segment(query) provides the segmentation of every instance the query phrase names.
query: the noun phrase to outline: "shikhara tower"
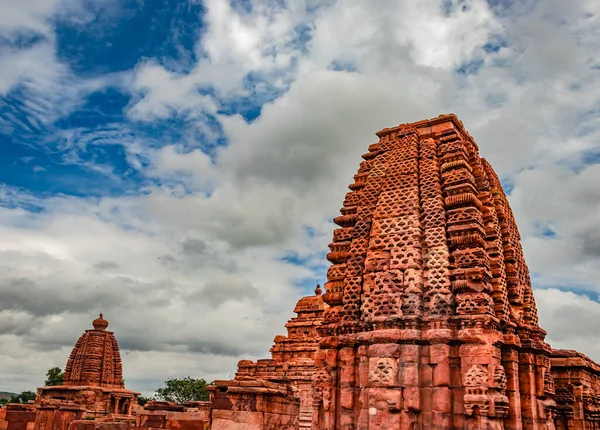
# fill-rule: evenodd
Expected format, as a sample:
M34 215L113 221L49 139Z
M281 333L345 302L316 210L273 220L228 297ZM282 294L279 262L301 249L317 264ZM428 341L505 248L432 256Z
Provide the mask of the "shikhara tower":
M552 421L555 406L549 360L550 348L544 341L545 332L539 327L534 299L515 221L499 181L491 166L479 156L477 145L454 115L379 131L379 142L370 146L335 222L338 226L327 259L331 261L324 299L331 307L325 312L321 346L317 362L322 399L313 419L318 428L416 428L502 428L502 423L517 429L523 420L543 426Z
M600 366L576 351L553 350L544 340L546 333L539 327L536 306L515 220L497 175L487 161L480 157L477 145L455 115L443 115L436 118L378 131L379 141L369 146L344 202L327 258L330 262L321 313L311 323L317 331L315 352L305 357L303 376L312 375L312 388L309 400L282 360L272 360L280 371L275 377L239 372L235 381L218 381L215 388L214 416L221 417L214 430L226 429L229 420L246 423L253 429L298 428L360 430L389 429L570 429L600 429ZM262 387L268 384L272 401L261 391L260 407L253 409L258 393L242 387ZM306 412L312 410L312 420L309 425ZM294 362L294 351L285 360ZM254 411L265 419L252 416Z
M85 410L88 418L97 418L112 414L121 417L131 417L133 405L137 402L138 392L127 390L124 385L123 378L122 363L118 344L113 332L107 330L109 323L101 314L92 323L93 329L86 330L76 343L66 364L63 385L39 387L36 402L39 411L38 418L42 418L47 412L51 417L58 406L75 405ZM45 426L40 426L34 430L43 430Z

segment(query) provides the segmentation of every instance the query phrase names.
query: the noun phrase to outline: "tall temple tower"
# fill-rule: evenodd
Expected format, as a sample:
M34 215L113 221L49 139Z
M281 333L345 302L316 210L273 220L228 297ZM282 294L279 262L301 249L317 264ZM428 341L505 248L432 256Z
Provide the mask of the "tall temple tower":
M218 381L214 388L220 402L213 402L213 415L222 419L212 430L229 429L228 422L243 422L249 430L309 428L305 413L312 409L312 430L438 429L549 430L600 429L600 366L576 351L554 350L544 341L546 333L540 328L528 269L525 263L515 220L497 175L478 152L478 146L455 115L445 115L378 131L379 142L369 145L344 201L327 258L332 264L328 270L322 309L315 323L317 344L310 356L312 367L303 370L303 375L312 375L311 399L306 399L300 385L291 379L254 374L255 381ZM278 399L258 402L250 385L278 392ZM278 361L278 367L286 369L286 363ZM298 420L298 409L305 412Z
M370 146L345 198L327 259L334 264L329 268L324 301L330 305L324 315L321 347L317 357L316 404L313 428L327 429L426 428L519 428L542 428L552 422L555 405L550 374L550 348L544 341L545 333L538 325L536 307L515 221L500 183L491 166L479 156L477 145L454 114L378 131L379 142Z

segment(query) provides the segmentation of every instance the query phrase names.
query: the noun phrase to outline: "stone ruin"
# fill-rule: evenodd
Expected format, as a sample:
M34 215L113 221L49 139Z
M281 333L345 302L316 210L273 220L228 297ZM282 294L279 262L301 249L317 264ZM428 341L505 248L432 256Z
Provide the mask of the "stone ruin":
M113 332L107 331L108 323L101 313L98 319L93 320L93 330L86 330L76 343L65 368L63 385L39 387L34 404L9 404L4 408L0 408L0 430L123 430L162 429L185 430L205 430L209 426L210 402L195 401L180 405L168 402L150 401L143 408L136 403L139 393L125 388L123 380L122 362L118 345Z
M297 316L288 321L286 325L288 336L277 336L271 349L272 358L257 361L241 360L238 365L238 371L233 381L216 381L211 390L212 428L232 429L232 415L244 425L253 427L239 427L240 429L263 428L285 428L310 429L313 421L313 401L312 394L315 371L315 354L318 349L320 336L318 330L321 325L324 311L329 307L323 299L321 286L316 286L315 295L301 298L294 309Z
M287 336L276 336L269 360L240 360L234 380L214 382L210 401L184 406L151 401L142 411L132 408L138 393L124 389L119 348L102 315L78 341L67 364L64 386L39 388L35 405L10 405L0 410L0 430L125 430L133 426L137 429L224 430L368 430L381 429L600 430L600 365L577 351L553 350L544 340L546 332L539 327L535 302L515 220L499 180L490 165L478 155L478 147L455 115L446 115L377 132L380 141L369 146L344 202L327 258L331 262L324 291L318 285L314 295L300 299L293 311L298 315L287 322Z
M446 115L379 131L379 141L370 146L346 195L327 258L331 262L324 294L301 299L295 310L299 316L287 322L288 336L276 336L271 359L255 362L241 361L234 381L217 381L211 389L212 430L312 429L316 430L431 429L557 430L600 429L600 366L576 351L554 350L544 341L546 332L539 327L536 306L515 220L500 182L489 163L478 155L478 146L455 115Z

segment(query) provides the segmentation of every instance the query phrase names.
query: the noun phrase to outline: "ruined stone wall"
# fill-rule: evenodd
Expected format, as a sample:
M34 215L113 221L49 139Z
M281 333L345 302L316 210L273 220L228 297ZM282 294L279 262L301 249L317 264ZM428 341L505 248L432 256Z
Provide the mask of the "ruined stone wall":
M69 425L68 430L130 430L129 424L124 422L107 422L84 420L73 420Z
M551 368L557 405L556 412L556 430L578 429L593 430L600 429L600 366L584 355L573 350L553 350L551 356Z
M80 405L72 403L56 401L47 401L36 405L35 420L34 430L68 430L71 422L75 420L81 420L85 418L85 409Z
M34 405L28 404L15 404L7 403L3 409L4 411L4 418L5 422L4 427L8 430L33 430L36 414Z
M182 422L201 421L208 423L210 416L210 402L206 401L190 401L183 404L177 404L173 402L159 401L149 401L136 415L135 426L142 428L177 428Z
M327 308L322 299L320 286L317 286L314 296L301 297L293 311L298 315L286 323L287 336L280 335L275 337L274 344L270 351L272 358L268 359L260 359L255 362L248 360L241 360L238 364L238 370L234 380L250 384L258 380L282 384L287 384L294 388L300 402L298 416L293 417L300 430L311 429L313 413L312 386L312 380L315 373L314 357L319 345L319 336L317 329L321 323L323 311Z
M291 430L299 428L300 406L300 400L297 396L294 389L289 385L277 384L259 380L235 381L215 381L215 385L211 387L211 430L279 430L286 429Z
M136 429L150 429L191 430L205 430L208 426L210 418L210 410L207 408L197 409L199 408L186 408L182 407L177 410L166 410L158 409L141 411L136 415L135 426Z

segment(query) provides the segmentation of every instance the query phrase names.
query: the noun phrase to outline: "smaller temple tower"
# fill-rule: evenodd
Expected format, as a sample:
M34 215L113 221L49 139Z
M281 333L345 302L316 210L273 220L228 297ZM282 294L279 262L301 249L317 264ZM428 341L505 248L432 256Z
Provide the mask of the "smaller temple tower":
M328 306L323 299L321 286L317 284L314 295L303 297L297 303L294 309L296 316L290 319L285 326L287 330L287 336L279 335L275 337L270 359L262 359L255 362L250 360L240 360L234 381L215 381L211 387L212 425L215 429L229 428L227 424L234 420L248 430L267 428L307 430L311 428L314 409L312 393L315 370L314 358L320 341L318 330L322 323L323 315Z
M111 414L127 418L131 417L133 405L137 403L138 392L127 390L124 386L122 375L122 364L118 345L113 332L107 331L108 323L101 313L98 318L93 321L93 329L86 330L76 343L66 365L63 385L42 387L38 389L36 404L39 410L64 404L71 404L83 409L86 413L87 418L98 418Z

